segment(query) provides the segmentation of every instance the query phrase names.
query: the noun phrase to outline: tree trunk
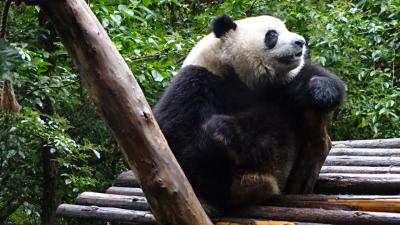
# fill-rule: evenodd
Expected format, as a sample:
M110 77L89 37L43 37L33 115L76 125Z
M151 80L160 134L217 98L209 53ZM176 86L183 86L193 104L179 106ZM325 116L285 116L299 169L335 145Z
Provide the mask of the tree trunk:
M101 25L83 0L39 0L39 5L51 19L74 63L77 67L97 110L107 122L118 142L131 168L135 170L153 213L160 224L167 225L212 224L202 208L184 174L173 155L155 120L151 110L139 86L133 76L128 66L118 52Z
M43 183L41 213L41 225L56 225L56 209L57 205L56 201L57 179L57 167L55 158L51 152L50 153L49 147L43 147L42 152L43 177Z

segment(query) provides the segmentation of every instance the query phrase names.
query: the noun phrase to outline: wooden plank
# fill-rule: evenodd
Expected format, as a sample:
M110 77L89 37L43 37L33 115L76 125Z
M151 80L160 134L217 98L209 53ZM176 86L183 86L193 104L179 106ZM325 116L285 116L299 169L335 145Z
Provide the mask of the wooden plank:
M358 178L377 179L388 180L399 179L400 181L400 174L355 174L347 173L349 174L335 173L323 173L325 174L320 174L320 178L325 178L330 177L335 179L350 178Z
M114 180L113 186L122 187L139 187L139 182L138 182L136 177L133 172L129 170L130 171L126 171L120 174L115 181Z
M341 209L352 210L364 211L379 212L393 212L400 213L400 195L385 196L367 195L316 195L281 195L273 196L271 200L266 203L268 205L290 207L315 208L334 209L335 206L344 207Z
M332 148L330 152L329 153L330 156L337 156L341 155L352 156L395 156L400 157L400 148L387 149L377 148Z
M74 218L90 220L114 221L117 222L128 222L133 224L148 225L158 225L153 215L147 211L139 211L108 207L89 206L85 206L68 204L61 204L57 209L57 214L58 216Z
M217 219L214 219L215 225L327 225L329 224L313 223L293 222L287 221L282 221L262 220L248 219L234 218L221 218Z
M390 178L380 177L376 178L370 177L358 177L353 175L345 176L345 174L338 174L334 176L322 173L317 181L315 189L316 193L329 194L387 194L385 195L394 194L400 194L400 180L396 178ZM127 179L134 179L133 175L130 177L127 176ZM134 173L128 172L127 175Z
M321 170L320 174L327 173L336 173L347 174L345 173L362 174L400 174L400 167L394 167L388 166L390 167L382 167L362 166L323 166Z
M396 178L389 178L381 177L377 178L363 177L358 177L350 176L346 177L344 173L337 176L333 176L321 174L315 187L315 193L330 194L370 194L395 195L400 194L400 179Z
M393 138L389 139L383 139L363 140L358 140L338 141L333 141L332 143L332 147L336 148L337 147L341 147L341 148L345 147L360 148L400 148L400 138Z
M111 194L136 196L144 196L144 194L141 188L137 188L123 187L116 187L112 186L106 190L106 193Z
M265 204L273 206L298 207L309 208L339 209L350 210L375 211L384 212L400 212L400 195L396 196L359 196L337 195L278 195L273 197L267 202ZM148 211L149 208L144 197L98 193L88 192L83 192L76 200L77 204L88 205L93 205L107 207L111 207L144 211Z
M125 171L120 174L116 179L113 184L113 186L124 187L139 187L140 185L140 183L135 174L130 170L129 171Z
M108 207L86 206L67 204L63 204L58 207L57 212L58 216L88 220L99 220L103 221L120 223L138 225L156 225L158 224L155 220L154 216L150 212L146 211L139 211ZM215 225L327 225L329 224L295 222L283 221L261 220L248 219L226 218L215 219Z
M143 211L149 211L150 209L147 202L146 198L138 196L131 196L121 195L109 194L90 192L83 192L76 198L76 203L82 205L91 205L108 207L128 209L133 209Z
M328 210L313 208L294 208L282 207L260 206L256 206L254 207L250 207L232 212L235 217L247 218L251 218L263 220L267 219L274 220L284 220L304 222L327 223L346 225L400 225L400 214L398 213L369 212L363 211Z
M386 166L400 166L400 157L386 157L364 156L328 156L324 164L326 166L381 166L379 167Z

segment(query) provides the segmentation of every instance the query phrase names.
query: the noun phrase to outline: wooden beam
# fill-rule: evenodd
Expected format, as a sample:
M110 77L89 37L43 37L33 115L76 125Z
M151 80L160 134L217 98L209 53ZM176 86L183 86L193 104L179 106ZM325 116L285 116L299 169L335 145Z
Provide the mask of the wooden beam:
M329 166L400 166L400 157L385 157L365 156L328 156L326 161L325 161L324 165Z
M136 176L132 171L124 171L117 177L113 184L114 186L127 187L138 187L140 186L140 182Z
M400 157L400 148L387 149L383 148L334 148L330 150L329 156L395 156Z
M118 187L112 186L106 190L106 193L111 194L136 196L144 196L144 194L141 188L137 188L123 187Z
M387 177L388 174L383 174L380 176L376 174L371 174L367 176L360 174L355 174L335 173L331 174L321 173L317 181L315 189L315 193L328 194L379 194L383 195L396 194L400 194L399 188L400 186L400 179L393 177ZM397 176L400 174L392 174L391 176ZM135 179L132 175L129 179ZM126 174L134 174L130 172Z
M150 210L149 206L145 197L110 194L91 192L83 192L76 198L76 203L82 205L91 205L109 207L128 209L133 209L143 211L148 211Z
M315 189L315 193L330 194L380 194L393 195L400 194L400 179L396 178L385 178L386 174L380 174L384 176L378 177L374 174L375 177L369 177L367 176L363 177L352 175L341 174L337 175L331 175L321 174L316 185Z
M314 208L334 209L335 207L340 208L347 210L352 210L378 212L393 212L400 213L400 195L394 195L390 196L382 195L317 195L313 194L311 195L280 195L274 196L265 204L269 205L278 206L291 207Z
M153 212L159 223L163 225L190 225L194 224L205 225L211 225L212 223L202 208L184 174L173 155L153 116L152 111L132 73L103 28L84 0L38 0L39 7L48 15L62 40L80 74L82 79L86 86L96 108L111 129L131 169L135 170Z
M264 203L263 205L276 206L310 208L336 209L351 210L371 211L382 212L396 212L400 213L400 195L387 196L381 195L318 195L313 194L309 195L280 195L272 196L270 200ZM140 196L107 194L90 192L85 192L77 197L76 203L83 205L94 205L102 207L111 207L144 211L148 211L149 209L145 198Z
M104 221L128 224L145 225L156 225L158 224L155 220L153 215L149 212L123 209L107 207L87 206L76 205L66 204L61 204L57 210L57 215L65 217L73 218L77 218L87 220L100 220ZM215 219L215 225L329 225L327 224L323 224L282 221L262 220L249 219L231 218L222 218L218 219Z
M358 140L340 141L336 141L332 142L332 147L338 148L336 147L345 148L343 147L355 148L400 148L400 138L393 138L391 139L385 139L365 140Z
M250 219L236 218L220 218L214 220L215 224L216 225L327 225L329 224L313 223L309 223L284 221L261 220Z
M158 225L153 215L148 211L139 211L123 209L109 207L87 206L76 205L68 204L61 204L57 209L56 215L65 217L82 219L89 220L98 220L116 222L127 222L134 223L142 225Z
M400 214L396 213L371 212L359 211L329 210L313 208L292 208L282 207L260 206L256 206L254 207L250 207L238 210L232 213L232 216L246 218L251 218L263 220L265 219L276 220L307 222L324 223L329 223L345 225L396 225L400 224Z
M361 166L323 166L320 172L320 175L326 173L339 173L344 174L348 173L357 174L400 174L400 167L391 166L385 167L362 166Z

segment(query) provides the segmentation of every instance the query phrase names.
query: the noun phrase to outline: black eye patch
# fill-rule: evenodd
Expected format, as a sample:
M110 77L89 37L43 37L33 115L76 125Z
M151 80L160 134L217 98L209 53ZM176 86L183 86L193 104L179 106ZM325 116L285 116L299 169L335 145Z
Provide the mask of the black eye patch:
M265 40L264 41L267 48L270 49L274 48L277 42L279 34L274 30L270 30L266 33L265 38Z

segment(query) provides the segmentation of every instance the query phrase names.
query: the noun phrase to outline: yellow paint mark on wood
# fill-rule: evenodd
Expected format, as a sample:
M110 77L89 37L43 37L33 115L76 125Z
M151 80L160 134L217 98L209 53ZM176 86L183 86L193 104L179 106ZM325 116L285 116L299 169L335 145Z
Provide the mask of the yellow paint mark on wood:
M400 211L400 199L373 199L369 200L347 199L328 199L328 203L335 205L341 205L348 206L352 207L353 210L368 211L389 212L395 212L399 213Z
M295 223L286 221L261 221L257 220L253 222L255 222L255 225L296 225ZM243 223L231 222L218 222L214 225L244 225Z

